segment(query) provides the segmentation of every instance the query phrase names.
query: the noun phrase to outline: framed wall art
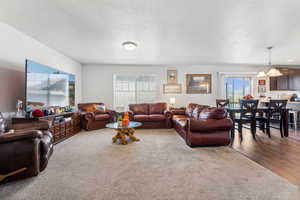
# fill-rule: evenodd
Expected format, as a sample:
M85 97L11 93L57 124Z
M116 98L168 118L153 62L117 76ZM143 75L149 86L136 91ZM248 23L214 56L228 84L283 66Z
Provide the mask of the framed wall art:
M178 77L177 70L167 70L167 84L177 84L178 82Z
M212 81L211 74L186 74L186 93L189 94L208 94L212 92Z
M178 94L182 93L182 85L180 84L163 84L163 90L164 94Z
M266 85L266 80L265 80L261 79L263 80L258 80L258 85Z

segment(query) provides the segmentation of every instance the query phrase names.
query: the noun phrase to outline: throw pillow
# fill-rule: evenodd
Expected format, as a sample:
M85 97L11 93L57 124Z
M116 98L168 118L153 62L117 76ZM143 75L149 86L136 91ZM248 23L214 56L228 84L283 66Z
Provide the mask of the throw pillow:
M199 119L224 119L226 116L226 111L222 108L217 108L214 107L210 108L206 108L201 111L199 117Z
M192 112L192 116L194 119L198 119L200 111L199 106L197 106L197 108L196 106Z
M106 113L106 109L105 105L97 105L95 106L96 108L95 112L94 110L95 114L105 114Z
M97 110L104 112L106 111L106 109L105 105L98 105L98 109Z
M85 110L87 111L85 112L95 112L96 110L96 108L94 104L92 105L87 106Z

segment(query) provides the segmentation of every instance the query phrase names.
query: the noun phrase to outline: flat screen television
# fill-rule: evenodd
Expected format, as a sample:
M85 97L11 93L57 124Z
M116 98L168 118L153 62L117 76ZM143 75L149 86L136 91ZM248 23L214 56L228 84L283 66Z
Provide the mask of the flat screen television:
M26 105L25 103L27 112L30 106L34 106L38 105L42 107L53 107L58 106L62 107L75 105L75 75L67 73L61 71L38 63L30 60L26 60Z

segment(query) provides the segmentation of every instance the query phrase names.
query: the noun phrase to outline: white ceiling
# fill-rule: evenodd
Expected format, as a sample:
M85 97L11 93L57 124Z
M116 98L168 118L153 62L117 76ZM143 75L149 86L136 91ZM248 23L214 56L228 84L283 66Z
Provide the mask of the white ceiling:
M273 52L273 64L280 64L300 64L300 0L294 0L84 0L0 0L0 21L4 22L72 58L81 63L144 64L205 64L210 63L225 64L265 64L267 60L267 52L265 48L270 45L275 46ZM138 43L138 48L132 52L125 51L121 45L125 41L132 41ZM288 62L288 59L295 59L292 63Z

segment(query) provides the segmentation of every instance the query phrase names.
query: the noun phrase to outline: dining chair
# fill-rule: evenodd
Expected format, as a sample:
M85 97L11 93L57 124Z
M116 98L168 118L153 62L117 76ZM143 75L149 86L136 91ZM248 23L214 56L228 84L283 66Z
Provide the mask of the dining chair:
M217 108L223 108L229 105L229 99L216 99L216 104Z
M270 130L270 123L273 122L279 122L280 126L280 132L282 139L284 136L284 132L283 128L284 120L284 113L286 108L287 102L287 100L270 100L269 104L268 105L268 110L266 114L266 131L269 137L271 137Z
M242 138L242 129L244 124L250 124L251 130L252 135L255 140L256 138L256 119L255 119L257 111L258 103L260 101L256 100L240 100L240 105L241 109L239 117L236 117L234 121L238 123L238 131Z

